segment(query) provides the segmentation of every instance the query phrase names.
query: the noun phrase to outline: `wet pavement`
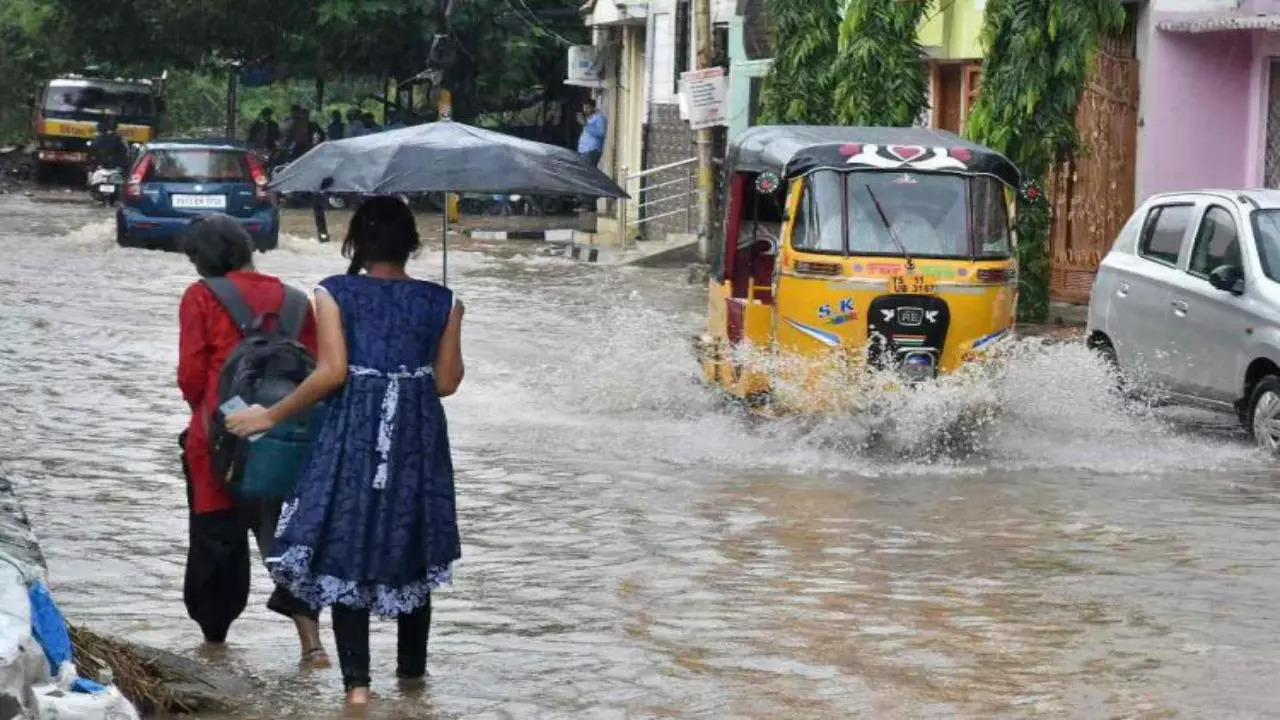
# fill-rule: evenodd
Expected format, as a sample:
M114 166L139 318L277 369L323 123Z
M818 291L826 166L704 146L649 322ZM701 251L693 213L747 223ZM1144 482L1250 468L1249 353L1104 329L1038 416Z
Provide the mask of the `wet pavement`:
M689 339L701 326L704 292L678 271L602 268L537 256L532 245L471 243L451 255L450 276L469 309L464 335L468 380L447 406L455 448L464 554L453 587L438 593L427 687L402 691L393 681L394 623L375 625L375 718L593 717L894 718L1004 717L1243 718L1275 716L1279 694L1280 476L1224 420L1124 405L1109 394L1103 368L1078 345L1027 343L989 383L956 382L886 400L890 438L880 417L760 422L740 417L697 383ZM40 535L57 596L72 620L244 673L263 685L240 717L338 717L342 698L337 671L299 672L292 629L266 613L266 573L258 572L250 608L220 652L206 651L180 603L186 514L175 440L186 414L174 384L177 301L194 276L183 256L117 248L106 210L0 197L0 473L14 482ZM303 287L346 268L336 246L291 236L259 266ZM931 430L978 398L1002 409L965 452L928 451ZM438 238L424 228L430 249L410 269L428 278L439 274Z

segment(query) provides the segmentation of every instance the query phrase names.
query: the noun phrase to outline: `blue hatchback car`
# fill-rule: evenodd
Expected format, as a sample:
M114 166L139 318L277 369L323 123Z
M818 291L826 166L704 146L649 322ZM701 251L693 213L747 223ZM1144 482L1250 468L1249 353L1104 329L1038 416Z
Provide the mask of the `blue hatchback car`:
M176 250L177 239L192 219L203 214L222 213L240 221L252 237L258 251L274 250L279 244L279 212L273 194L267 190L267 173L260 160L243 145L231 142L167 140L146 145L133 166L117 210L117 241L120 246Z

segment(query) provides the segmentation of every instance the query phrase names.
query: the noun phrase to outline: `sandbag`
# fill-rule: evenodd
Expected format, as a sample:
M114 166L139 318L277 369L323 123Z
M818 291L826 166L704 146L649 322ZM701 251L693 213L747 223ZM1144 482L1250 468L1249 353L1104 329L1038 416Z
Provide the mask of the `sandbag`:
M12 557L0 551L0 720L9 720L29 707L28 689L33 685L50 682L52 675L45 651L36 640L32 631L32 618L28 594L26 569Z
M54 684L46 684L32 688L34 717L38 720L140 720L139 714L130 702L114 686L95 693L83 693L64 690Z

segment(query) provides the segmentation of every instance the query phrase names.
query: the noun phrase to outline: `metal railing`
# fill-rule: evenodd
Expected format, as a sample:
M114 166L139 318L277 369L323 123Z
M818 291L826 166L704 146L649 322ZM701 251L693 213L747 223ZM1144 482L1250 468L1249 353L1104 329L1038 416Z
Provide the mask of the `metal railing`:
M633 227L637 229L652 221L674 216L684 213L685 217L686 232L692 232L697 208L697 191L695 183L696 156L687 159L647 169L630 175L626 166L620 168L623 179L623 188L631 197L639 200L636 206L638 218L632 223L628 199L621 200L620 240L623 248L628 246L630 233ZM648 179L657 174L684 168L684 176L656 183L647 183ZM665 192L655 197L654 191L683 184L683 192ZM670 208L669 202L684 200L683 207Z

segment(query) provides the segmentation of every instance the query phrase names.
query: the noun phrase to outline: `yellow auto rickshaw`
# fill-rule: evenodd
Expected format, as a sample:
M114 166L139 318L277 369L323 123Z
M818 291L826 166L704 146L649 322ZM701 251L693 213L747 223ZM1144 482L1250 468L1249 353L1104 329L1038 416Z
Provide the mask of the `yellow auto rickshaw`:
M982 355L1011 330L1018 293L1015 252L1010 230L1010 207L1020 171L1001 154L948 132L920 128L765 126L748 129L728 149L721 227L711 244L712 269L708 297L708 329L697 341L705 379L755 407L798 411L828 409L831 370L843 388L854 382L853 374L897 377L904 386L928 381ZM780 408L778 384L807 390L789 393L788 408Z

